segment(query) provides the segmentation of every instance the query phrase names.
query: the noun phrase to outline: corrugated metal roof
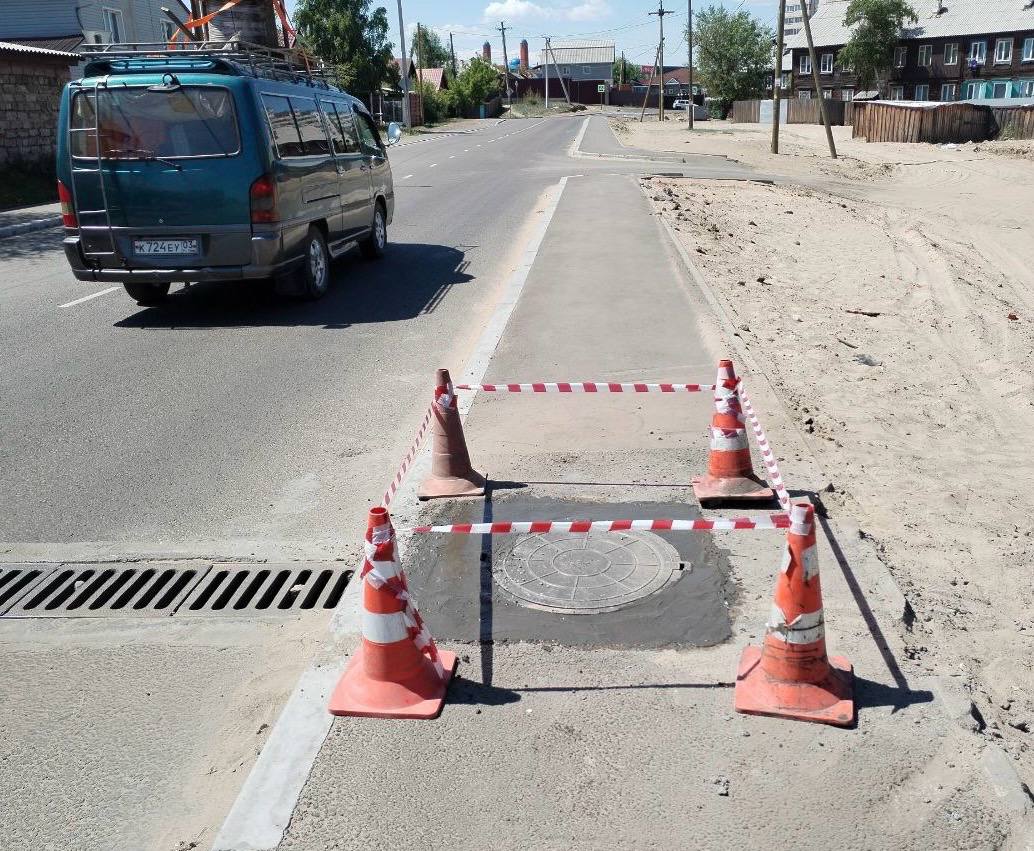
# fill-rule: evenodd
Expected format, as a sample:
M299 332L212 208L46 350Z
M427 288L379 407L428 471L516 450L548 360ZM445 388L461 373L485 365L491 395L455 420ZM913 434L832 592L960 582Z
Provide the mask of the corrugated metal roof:
M78 54L68 52L28 46L10 42L0 41L0 52L24 54L34 56L65 59L69 60L69 65L79 60Z
M444 68L416 68L417 79L430 85L436 90L441 90L445 88Z
M1014 32L1034 29L1034 8L1029 5L1028 0L943 0L944 11L938 15L938 0L924 0L913 5L920 21L902 33L902 39L911 40ZM816 47L843 45L850 39L850 30L842 23L850 0L822 0L816 13L811 19L811 27ZM801 48L808 46L803 28L800 33L787 39L786 47Z
M83 33L74 33L69 35L42 37L20 37L6 38L0 33L0 41L23 46L47 49L63 52L68 51L75 51L84 41Z
M603 40L558 40L551 40L552 51L558 64L578 64L613 63L615 59L615 42ZM546 52L543 48L540 52L540 63L545 64L547 60Z

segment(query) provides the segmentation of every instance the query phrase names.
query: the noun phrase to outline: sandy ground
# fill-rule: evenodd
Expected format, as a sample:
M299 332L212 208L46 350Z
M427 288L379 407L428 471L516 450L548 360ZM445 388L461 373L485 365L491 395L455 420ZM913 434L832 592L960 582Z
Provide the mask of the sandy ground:
M620 139L638 147L720 153L789 179L774 186L757 183L708 183L655 179L644 188L674 228L730 315L743 342L762 363L798 418L799 428L828 475L835 492L824 494L825 501L856 517L907 597L915 618L902 628L908 657L974 701L960 723L1004 748L1028 786L1034 786L1034 664L1034 593L1029 576L1034 549L1029 492L1034 441L1034 224L1030 216L1034 171L1032 143L1009 142L951 147L871 144L850 140L837 128L842 160L826 160L822 127L782 128L784 158L768 154L769 127L711 127L686 140L686 127L653 124L618 130Z

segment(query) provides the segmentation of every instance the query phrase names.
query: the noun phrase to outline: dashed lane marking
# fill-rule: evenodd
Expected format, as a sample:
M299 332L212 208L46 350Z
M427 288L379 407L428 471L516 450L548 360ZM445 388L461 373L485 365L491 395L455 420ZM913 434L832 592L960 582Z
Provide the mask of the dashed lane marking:
M77 305L105 295L120 289L120 286L113 286L101 291L72 301L59 305L59 308L65 308Z

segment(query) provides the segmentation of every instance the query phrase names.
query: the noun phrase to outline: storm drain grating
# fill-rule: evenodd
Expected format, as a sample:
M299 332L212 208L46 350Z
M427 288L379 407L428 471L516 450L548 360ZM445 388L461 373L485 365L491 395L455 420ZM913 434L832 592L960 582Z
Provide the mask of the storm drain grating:
M51 570L47 576L28 591L5 614L9 617L111 617L121 615L135 617L169 617L208 569L207 565L184 569L167 563L149 563L145 565L62 565Z
M338 604L352 575L352 571L329 567L324 564L265 564L259 565L215 564L207 575L178 609L177 615L222 616L238 614L249 615L282 616L289 612L333 609Z
M0 615L12 618L68 618L206 616L282 617L332 609L339 603L353 571L321 564L199 564L189 567L167 563L129 564L8 565L0 568Z

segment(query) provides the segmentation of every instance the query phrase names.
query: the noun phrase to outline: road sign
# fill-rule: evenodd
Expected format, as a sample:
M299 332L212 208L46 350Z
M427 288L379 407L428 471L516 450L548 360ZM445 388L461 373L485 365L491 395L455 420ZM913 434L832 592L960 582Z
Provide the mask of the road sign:
M605 93L607 87L603 84L598 84L598 85L597 89L598 93Z

